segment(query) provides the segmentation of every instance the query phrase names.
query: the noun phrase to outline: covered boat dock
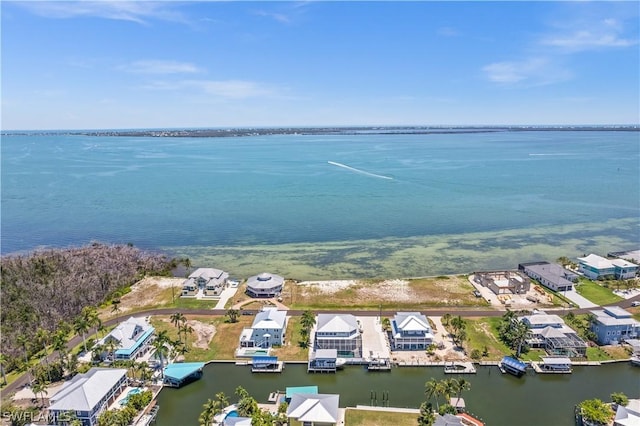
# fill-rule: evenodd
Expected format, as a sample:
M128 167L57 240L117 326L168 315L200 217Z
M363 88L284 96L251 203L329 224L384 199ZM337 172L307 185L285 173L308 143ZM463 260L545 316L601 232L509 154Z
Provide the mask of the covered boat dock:
M542 357L542 362L532 362L532 365L536 373L561 373L568 374L572 372L572 363L570 359L565 357Z
M508 373L520 377L526 373L527 364L515 358L508 356L506 356L500 361L499 366L500 370L504 373Z
M203 372L204 362L192 362L188 363L174 363L167 365L164 369L164 375L163 384L172 387L179 387L196 380L202 377Z

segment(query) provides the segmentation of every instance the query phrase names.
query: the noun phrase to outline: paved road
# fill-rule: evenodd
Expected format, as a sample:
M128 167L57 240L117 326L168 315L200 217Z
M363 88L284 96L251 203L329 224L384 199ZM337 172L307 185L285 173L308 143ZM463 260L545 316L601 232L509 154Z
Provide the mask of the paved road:
M202 316L224 316L227 310L223 309L186 309L164 308L162 309L155 309L133 313L110 319L102 323L106 327L111 326L123 321L132 316L141 317L155 315L169 315L180 312L179 313ZM466 308L456 308L452 309L438 308L422 310L421 312L427 316L442 316L448 313L454 316L459 315L463 317L492 317L504 315L505 310L493 310ZM322 313L348 313L359 316L377 316L379 315L388 317L395 315L397 311L365 310L323 310ZM25 373L13 382L1 390L0 395L3 397L20 389L28 383L28 375ZM630 308L633 301L640 301L640 294L634 297L612 304L625 308ZM583 308L581 309L569 309L555 310L563 315L569 312L576 314L582 314L587 313L594 308ZM68 342L67 346L70 350L80 344L83 339L79 336L75 336ZM300 316L305 311L301 310L289 310L288 314L294 316ZM57 359L57 355L53 353L47 357L48 362ZM258 313L255 311L245 310L242 312L248 312L252 314ZM90 331L89 335L94 331Z

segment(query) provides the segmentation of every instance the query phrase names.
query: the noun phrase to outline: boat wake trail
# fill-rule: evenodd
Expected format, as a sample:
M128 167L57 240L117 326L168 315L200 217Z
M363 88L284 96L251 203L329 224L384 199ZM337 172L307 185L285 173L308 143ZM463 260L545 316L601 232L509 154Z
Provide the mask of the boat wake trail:
M329 164L349 170L354 172L373 177L382 179L393 180L393 178L391 177L386 176L372 173L352 167L349 166L344 164L331 161L328 161L328 165Z

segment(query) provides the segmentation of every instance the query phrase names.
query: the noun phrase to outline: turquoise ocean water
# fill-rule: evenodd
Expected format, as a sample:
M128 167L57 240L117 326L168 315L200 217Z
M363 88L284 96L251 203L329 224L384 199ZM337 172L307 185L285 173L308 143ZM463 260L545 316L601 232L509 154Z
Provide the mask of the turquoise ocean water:
M300 279L394 276L420 276L517 266L517 262L637 248L640 244L640 132L605 131L534 131L518 132L412 135L286 135L214 138L104 137L60 135L2 136L1 250L3 254L46 246L78 245L94 240L133 245L191 257L195 264L219 267L241 277L267 270Z

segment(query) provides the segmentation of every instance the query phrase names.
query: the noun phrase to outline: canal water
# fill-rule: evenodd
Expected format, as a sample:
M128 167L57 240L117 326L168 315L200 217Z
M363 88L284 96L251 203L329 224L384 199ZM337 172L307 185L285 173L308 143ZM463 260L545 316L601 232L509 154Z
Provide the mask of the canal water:
M164 388L158 398L159 409L157 426L177 426L196 425L204 403L218 392L223 392L235 402L234 389L241 385L259 402L266 404L269 393L277 390L284 391L286 387L317 385L320 393L340 393L340 406L345 407L359 404L383 406L383 392L388 393L389 406L416 408L424 401L424 383L431 378L440 379L456 377L463 377L471 383L471 390L463 393L468 410L485 421L487 425L524 426L555 426L574 425L573 406L584 399L597 398L609 401L612 392L623 392L631 398L640 398L640 369L627 362L596 366L575 366L573 374L536 374L532 372L521 378L500 373L497 367L479 367L477 374L445 375L443 367L398 367L389 372L367 372L365 368L358 366L349 366L335 374L307 374L305 364L287 364L283 374L252 374L249 366L238 366L228 363L216 363L205 366L203 378L180 389Z

